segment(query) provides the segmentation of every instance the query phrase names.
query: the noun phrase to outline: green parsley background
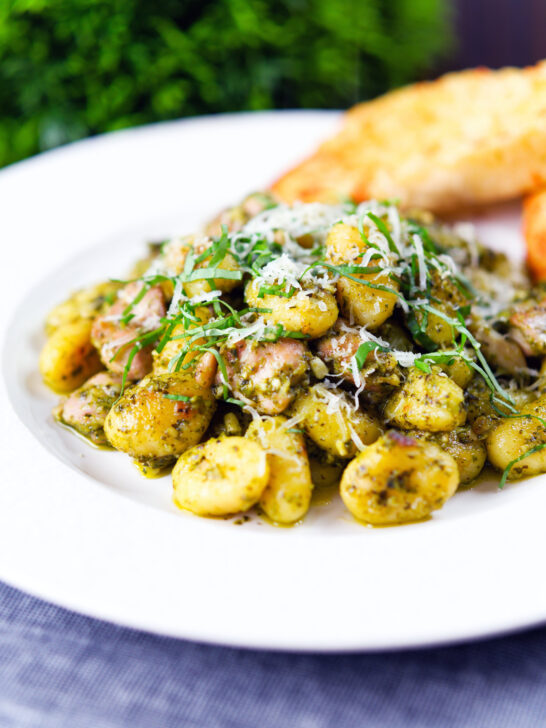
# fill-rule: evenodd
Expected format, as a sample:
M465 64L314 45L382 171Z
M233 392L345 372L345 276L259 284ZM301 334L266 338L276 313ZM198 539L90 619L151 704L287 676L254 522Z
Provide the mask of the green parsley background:
M343 108L407 82L426 76L452 47L449 6L444 0L75 0L0 0L0 166L67 142L103 132L151 122L199 114L275 108Z

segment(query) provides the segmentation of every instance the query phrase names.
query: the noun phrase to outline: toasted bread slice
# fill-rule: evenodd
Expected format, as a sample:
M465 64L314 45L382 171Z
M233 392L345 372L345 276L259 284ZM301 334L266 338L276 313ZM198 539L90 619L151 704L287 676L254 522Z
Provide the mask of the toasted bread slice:
M543 189L526 197L523 206L523 232L527 246L527 258L529 267L536 280L542 281L546 280L546 189Z
M346 196L357 200L397 198L404 207L423 207L440 213L460 207L509 199L536 189L546 182L546 60L535 66L523 69L505 68L497 71L478 69L448 74L435 81L415 84L389 93L372 101L357 105L345 114L340 132L321 146L316 153L286 174L273 185L272 191L285 201L336 201Z

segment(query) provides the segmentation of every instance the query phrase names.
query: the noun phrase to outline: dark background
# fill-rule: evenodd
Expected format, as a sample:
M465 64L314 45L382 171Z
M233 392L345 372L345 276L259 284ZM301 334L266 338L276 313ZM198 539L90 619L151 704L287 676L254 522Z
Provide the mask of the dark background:
M453 3L454 19L454 30L457 46L454 53L448 60L445 67L451 69L457 69L471 66L484 65L494 67L509 65L522 66L532 64L546 57L546 0L457 0Z
M408 82L435 77L439 73L471 66L526 65L546 57L546 0L0 0L0 167L55 146L96 134L141 124L199 114L277 108L344 108Z

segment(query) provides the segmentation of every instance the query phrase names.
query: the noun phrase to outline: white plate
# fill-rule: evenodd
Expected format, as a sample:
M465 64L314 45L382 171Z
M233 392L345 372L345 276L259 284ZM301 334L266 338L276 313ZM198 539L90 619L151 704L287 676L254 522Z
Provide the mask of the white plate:
M401 528L368 529L356 524L338 502L315 508L301 527L280 530L254 520L238 527L232 520L204 520L177 511L171 503L169 478L149 482L141 478L122 454L95 451L53 424L49 413L55 398L41 385L36 360L43 340L42 321L47 309L74 287L112 275L122 275L148 239L189 230L223 206L264 185L306 153L336 125L336 114L311 112L221 115L127 131L79 143L0 172L2 262L1 305L5 338L3 353L4 382L1 394L0 578L35 594L90 615L165 634L232 645L305 650L349 650L408 647L478 637L538 623L546 618L546 583L544 578L546 478L509 485L502 493L491 482L455 496L431 521ZM517 208L497 210L481 221L484 237L517 255L522 252Z

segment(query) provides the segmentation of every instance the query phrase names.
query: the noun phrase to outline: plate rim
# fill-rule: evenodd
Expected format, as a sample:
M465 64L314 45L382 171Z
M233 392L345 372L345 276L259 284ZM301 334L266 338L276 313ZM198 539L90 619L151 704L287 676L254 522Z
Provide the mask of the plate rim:
M299 643L293 639L286 643L278 639L258 638L255 633L247 639L241 631L238 637L219 632L193 630L188 633L182 628L174 634L172 628L162 630L159 625L151 623L143 624L141 618L120 617L119 608L98 610L96 606L89 612L84 603L87 597L68 599L66 593L58 600L59 588L54 582L49 589L44 585L38 586L28 575L19 577L0 563L0 575L7 583L66 608L123 626L211 644L220 644L257 649L310 652L394 651L400 649L423 648L493 637L538 625L546 621L546 599L536 611L530 610L525 615L514 616L512 623L505 618L502 625L492 625L489 631L476 624L473 630L469 625L458 634L432 637L428 639L422 634L402 640L398 638L390 645L386 639L373 644L356 640L354 644L336 642L334 637L317 639L316 644L311 644L308 636ZM203 123L221 128L224 119L243 125L254 119L309 119L315 116L332 119L339 117L339 112L306 110L294 111L244 112L222 115L213 115L160 123L121 131L80 141L10 166L0 172L0 185L11 175L32 175L37 166L55 166L58 159L76 156L92 147L116 144L115 139L129 140L129 145L140 136L161 135L164 129L178 130ZM0 391L0 400L3 404L8 398L10 411L15 409L6 386L7 346L9 342L9 325L1 337L2 371L2 383ZM137 523L142 524L142 511L149 514L149 508L137 503L128 503L126 498L120 495L118 504L120 511L131 511ZM5 497L6 487L0 490L0 502L3 507L12 507L12 512L21 515L20 505L14 505L13 498ZM95 488L84 474L77 476L70 470L70 480L88 484L83 489L86 493ZM10 318L24 305L29 296L25 292L11 308ZM113 494L105 489L100 498L94 493L88 502L107 501ZM44 451L43 459L48 460L53 457L41 441L40 446ZM10 430L6 425L8 417L4 414L3 436ZM53 472L60 473L60 468L49 464ZM74 257L78 257L86 250L82 249ZM189 531L197 532L200 528L196 527ZM98 246L105 241L97 241ZM233 533L228 540L233 541Z

